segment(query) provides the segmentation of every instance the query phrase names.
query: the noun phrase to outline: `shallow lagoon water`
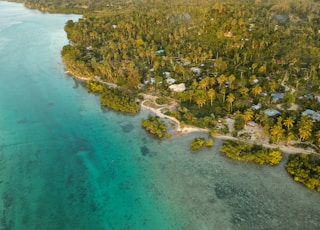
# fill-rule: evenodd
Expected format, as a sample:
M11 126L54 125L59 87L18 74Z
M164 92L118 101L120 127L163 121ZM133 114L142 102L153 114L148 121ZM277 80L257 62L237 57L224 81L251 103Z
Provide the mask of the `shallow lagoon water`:
M229 160L219 153L220 140L216 140L214 147L194 154L189 151L188 143L192 138L204 134L194 134L176 137L160 142L147 134L140 127L141 118L147 116L148 111L142 111L139 115L133 116L120 114L100 107L98 97L87 93L83 85L65 74L60 55L61 47L67 43L63 27L66 21L70 19L77 20L78 15L47 14L25 8L20 4L0 2L0 177L0 229L145 229L315 229L320 228L320 194L292 181L285 171L283 164L276 167L266 167Z

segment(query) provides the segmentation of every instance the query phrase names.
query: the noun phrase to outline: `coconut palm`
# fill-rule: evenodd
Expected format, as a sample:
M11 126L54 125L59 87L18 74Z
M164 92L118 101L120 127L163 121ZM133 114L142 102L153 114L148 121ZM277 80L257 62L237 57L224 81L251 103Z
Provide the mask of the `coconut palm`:
M262 87L258 84L256 84L256 86L255 84L253 88L252 86L251 93L255 96L259 95L262 91Z
M288 131L293 127L294 121L292 117L290 117L286 118L283 122L283 125L287 128L287 132Z
M305 140L312 136L312 128L313 124L312 120L308 119L308 117L306 116L302 116L302 117L298 124L298 129L300 140Z
M205 92L202 90L198 90L195 95L195 98L194 99L199 108L202 107L205 103L207 98Z
M208 91L208 93L207 93L210 98L210 101L212 107L213 101L214 96L215 98L216 93L214 89L210 88Z
M252 110L251 109L247 109L243 114L244 115L242 115L245 122L246 123L251 120L253 119L254 114Z
M217 79L217 81L219 85L219 88L220 90L222 85L226 80L227 79L226 76L224 74L220 75Z
M231 93L229 94L228 95L226 99L227 103L228 102L230 106L230 111L228 112L232 113L232 107L233 103L235 100L235 96Z

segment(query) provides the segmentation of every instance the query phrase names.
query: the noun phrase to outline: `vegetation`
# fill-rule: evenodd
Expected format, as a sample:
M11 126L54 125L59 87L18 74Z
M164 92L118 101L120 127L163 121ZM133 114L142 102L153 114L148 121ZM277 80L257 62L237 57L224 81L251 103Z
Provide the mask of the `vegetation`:
M315 97L320 93L316 86L320 84L318 61L320 57L320 48L318 48L319 30L318 25L320 9L320 3L311 1L289 1L285 3L278 1L257 2L253 1L200 1L198 5L191 2L177 1L168 3L159 0L144 4L138 1L129 3L120 1L112 9L99 2L87 4L86 13L78 22L68 21L65 27L70 44L65 46L61 52L66 68L76 75L80 75L89 79L98 76L103 80L117 84L124 89L135 91L139 90L160 96L159 103L165 103L164 96L171 96L180 102L180 108L170 114L184 123L211 129L216 128L216 121L227 116L236 117L235 130L239 131L250 121L254 121L265 128L265 133L271 135L271 142L275 143L284 142L288 144L294 140L317 144L320 138L316 138L316 133L320 128L320 121L302 116L304 109L320 110L320 104ZM184 83L188 89L182 92L172 92L168 87L170 77L177 83ZM267 117L262 109L276 108L281 111L279 115ZM292 103L296 104L298 110L288 110ZM260 109L252 110L250 106L260 104ZM284 96L274 100L273 94ZM230 132L224 126L220 132ZM100 12L93 12L99 6Z
M91 80L87 82L87 88L88 92L101 94L100 97L100 101L101 105L107 107L116 111L127 113L136 113L140 111L140 105L135 101L135 97L131 96L128 91L124 90L120 88L110 88L103 84L97 81L96 81Z
M108 88L106 86L100 97L100 101L102 106L105 106L114 110L127 113L135 113L139 112L140 108L139 104L136 103L134 98L129 95L128 92L118 88Z
M159 96L158 104L167 103L167 98L175 98L179 103L179 108L167 115L175 117L182 123L210 129L212 137L218 133L230 133L228 126L223 122L228 116L235 119L233 134L235 137L251 120L263 127L264 134L270 137L270 143L281 143L303 146L319 151L320 137L320 113L313 115L303 115L304 110L320 111L319 97L320 71L319 65L320 53L319 43L320 33L320 2L316 0L297 1L293 0L284 1L276 0L267 1L247 0L238 1L234 0L178 0L169 2L162 0L144 1L108 0L104 1L82 0L17 0L24 2L27 7L53 12L80 13L84 16L76 22L68 21L64 27L70 43L62 48L61 55L66 68L76 76L80 76L92 80L96 75L103 81L117 84L120 88L110 89L97 83L88 82L88 92L101 93L101 103L119 111L138 112L139 108L132 95L141 92ZM281 152L273 149L267 150L260 146L230 141L226 141L222 148L226 155L235 159L272 164L278 164L281 159ZM149 125L151 131L163 137L162 131L165 125L156 118L148 118L144 123L150 123L155 120L155 126ZM187 89L179 93L169 89L172 79L177 83L184 83ZM266 116L265 109L276 109L280 112L273 116ZM196 147L204 144L200 138L193 143ZM241 133L244 138L251 139L250 133ZM303 157L295 160L303 162Z
M159 104L167 104L171 101L167 98L165 97L159 97L156 99L156 103Z
M159 138L161 139L165 136L166 136L168 126L157 116L153 116L149 114L147 119L142 119L142 127L146 129L149 133L153 134Z
M251 161L260 164L267 164L274 165L279 164L282 158L282 154L280 150L276 149L269 148L265 148L260 145L246 143L244 142L230 140L226 140L223 144L220 149L220 151L230 158L242 161Z
M292 175L294 180L298 182L302 183L308 187L310 189L314 189L320 192L320 159L319 155L315 155L311 154L310 155L302 154L293 154L289 156L289 159L286 165L286 168L289 174Z
M89 93L101 93L105 90L105 86L98 82L94 81L88 81L86 86Z
M194 151L199 150L204 147L207 146L205 147L210 147L213 145L213 141L214 140L210 139L209 138L207 142L206 139L202 137L196 137L198 138L194 138L190 144L190 149Z

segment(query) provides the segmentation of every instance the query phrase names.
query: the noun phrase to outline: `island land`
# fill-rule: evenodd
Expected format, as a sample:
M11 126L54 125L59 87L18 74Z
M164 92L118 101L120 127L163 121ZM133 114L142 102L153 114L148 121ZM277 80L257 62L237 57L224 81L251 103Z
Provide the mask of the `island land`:
M290 0L285 2L277 0L264 2L252 0L242 1L175 1L170 3L160 0L149 2L110 2L86 4L81 1L72 8L67 1L58 1L54 4L38 1L26 0L26 6L49 11L83 13L83 18L76 22L69 20L64 27L70 42L61 51L63 61L69 73L88 81L122 89L113 91L123 106L132 105L133 100L139 101L142 107L151 111L161 118L168 119L175 124L175 133L179 134L191 132L207 132L212 136L227 139L238 139L250 143L279 148L286 153L319 153L320 135L320 70L319 66L320 52L318 45L320 33L320 2L311 0L301 1ZM107 100L103 88L101 88L103 101Z

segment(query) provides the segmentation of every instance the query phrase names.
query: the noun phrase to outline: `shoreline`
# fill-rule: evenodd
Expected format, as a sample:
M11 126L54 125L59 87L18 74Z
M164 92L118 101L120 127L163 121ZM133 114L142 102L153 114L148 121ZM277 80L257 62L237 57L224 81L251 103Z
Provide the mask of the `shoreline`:
M200 133L209 133L208 129L192 126L187 126L181 127L180 121L173 117L164 114L161 110L168 107L156 104L160 108L154 108L145 104L146 102L151 101L155 103L156 96L154 96L147 94L141 94L144 96L144 100L140 104L142 109L148 110L163 119L168 119L176 124L178 126L174 130L174 135L183 135L197 132ZM224 135L222 134L218 134L213 138L217 138L223 140L238 140L246 142L253 144L257 144L267 148L277 148L283 152L287 154L296 154L300 153L307 154L315 154L320 155L312 150L303 149L291 146L287 146L283 144L269 144L266 140L262 141L262 140L257 141L247 140L242 140L236 137L232 137L231 134ZM74 75L71 71L67 70L64 72L76 80L84 81L86 82L90 80L95 80L109 87L113 88L118 87L116 84L108 82L103 81L99 76L95 76L92 78L86 78Z

